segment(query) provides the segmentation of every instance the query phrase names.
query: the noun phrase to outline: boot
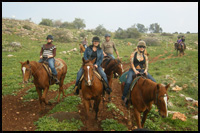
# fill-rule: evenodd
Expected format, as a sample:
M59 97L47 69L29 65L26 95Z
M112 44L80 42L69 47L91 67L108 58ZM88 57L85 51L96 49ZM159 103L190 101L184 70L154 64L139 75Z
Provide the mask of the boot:
M128 107L128 99L126 98L125 97L122 103L123 106Z
M59 84L61 82L57 79L57 75L53 75L53 79L54 79L56 84Z
M74 94L74 95L78 95L79 94L79 90L77 85L75 85L73 89L74 91L73 90Z

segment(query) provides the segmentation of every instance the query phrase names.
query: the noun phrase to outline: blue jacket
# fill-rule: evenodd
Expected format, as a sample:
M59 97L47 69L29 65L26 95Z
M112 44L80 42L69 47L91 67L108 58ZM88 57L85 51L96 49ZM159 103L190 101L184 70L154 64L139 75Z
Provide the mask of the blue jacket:
M96 63L95 64L99 67L100 67L103 60L104 54L103 56L103 51L99 46L97 49L97 56ZM92 48L94 46L90 45L91 46L87 47L84 53L84 59L87 60L89 59L93 51Z

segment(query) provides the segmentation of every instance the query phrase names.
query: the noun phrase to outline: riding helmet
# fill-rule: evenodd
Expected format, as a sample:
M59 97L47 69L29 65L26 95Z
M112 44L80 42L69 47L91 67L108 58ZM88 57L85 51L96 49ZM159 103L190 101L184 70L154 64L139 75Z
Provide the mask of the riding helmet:
M146 48L146 44L145 41L139 41L137 45L137 47L140 46L145 46Z
M52 35L48 35L46 39L49 40L47 39L51 39L53 42L53 36Z
M100 41L99 37L95 36L97 37L93 37L92 42L96 41L100 42Z
M107 34L106 32L105 37L111 37L111 36L108 32Z

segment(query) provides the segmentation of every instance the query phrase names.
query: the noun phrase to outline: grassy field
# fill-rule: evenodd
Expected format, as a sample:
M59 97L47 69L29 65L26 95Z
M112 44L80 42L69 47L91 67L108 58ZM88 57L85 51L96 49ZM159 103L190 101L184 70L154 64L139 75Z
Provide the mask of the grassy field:
M172 120L172 115L169 113L169 117L164 119L160 117L156 111L155 112L156 106L152 109L145 124L145 128L158 131L163 130L194 131L198 131L198 120L193 119L191 118L195 112L198 112L198 108L192 109L184 105L188 104L193 106L178 95L183 94L188 97L198 100L198 46L193 42L198 41L198 34L185 34L187 47L192 48L192 50L185 50L186 55L182 57L177 57L176 52L174 49L173 44L176 40L176 34L172 37L156 35L156 36L160 41L160 46L148 46L147 49L150 55L149 58L150 62L154 57L161 55L158 60L149 64L149 72L156 80L159 83L167 84L173 81L165 77L167 75L176 81L175 85L182 87L185 83L188 87L179 92L173 92L171 86L168 93L170 97L169 101L173 103L173 106L168 109L172 111L177 111L186 115L188 120L184 122L179 120ZM21 83L22 81L22 73L20 69L21 67L20 61L24 62L25 60L35 61L39 61L39 54L42 44L46 43L46 40L42 41L37 41L31 40L27 37L20 37L16 35L12 35L2 34L2 47L9 49L9 43L14 42L19 42L22 44L22 48L17 48L12 52L2 51L2 95L16 95L18 91L22 90L24 88ZM65 43L54 42L57 48L57 58L62 58L67 64L68 69L64 84L70 83L76 79L76 75L81 66L82 62L77 42ZM80 129L83 124L79 121L75 120L59 122L57 120L46 115L34 123L37 125L37 130L41 131L56 130L54 131L76 130ZM62 111L75 112L77 111L77 105L80 104L80 97L76 96L69 96L51 110L48 115L53 113ZM137 45L127 46L128 41L136 45L137 40L132 39L122 40L112 39L115 41L118 50L123 62L128 63L130 55L136 46ZM102 129L106 131L112 129L118 131L127 130L126 126L122 125L116 121L111 119L102 120ZM23 98L25 103L31 99L36 99L38 98L35 87L31 87L26 93L27 93ZM124 113L119 111L115 105L109 104L107 109L113 109L122 115ZM78 51L65 54L61 51L67 51L76 47ZM64 92L69 95L72 91L73 85ZM49 90L57 90L57 85L52 85ZM13 55L12 57L8 57L9 53ZM25 86L33 85L30 83ZM145 38L144 34L141 38ZM55 101L56 98L51 100ZM114 54L115 58L116 54ZM62 106L67 105L69 106Z

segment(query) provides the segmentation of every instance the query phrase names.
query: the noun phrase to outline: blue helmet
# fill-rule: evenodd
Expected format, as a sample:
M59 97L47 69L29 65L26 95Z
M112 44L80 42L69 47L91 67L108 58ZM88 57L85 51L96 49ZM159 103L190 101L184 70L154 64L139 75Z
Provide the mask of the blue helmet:
M106 32L105 37L111 37L111 36L108 32L107 34Z
M53 42L53 36L52 35L48 35L46 39L49 40L47 39L51 39Z

